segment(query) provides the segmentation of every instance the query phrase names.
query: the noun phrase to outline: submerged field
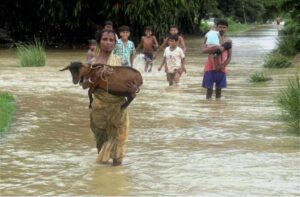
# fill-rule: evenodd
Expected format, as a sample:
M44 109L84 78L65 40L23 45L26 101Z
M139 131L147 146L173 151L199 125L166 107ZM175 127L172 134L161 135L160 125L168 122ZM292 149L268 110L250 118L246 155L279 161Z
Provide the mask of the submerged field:
M48 50L46 67L21 68L17 66L18 62L15 51L0 51L0 91L7 90L14 93L18 107L15 120L9 132L2 136L0 140L1 161L0 182L1 195L119 195L123 196L136 195L176 195L221 196L299 196L300 159L299 148L299 136L289 132L284 122L279 119L280 111L273 99L286 85L289 77L299 74L299 66L282 69L268 69L262 67L264 55L275 47L277 36L277 28L263 27L233 37L233 57L228 69L228 87L223 93L224 97L220 100L205 101L205 91L201 86L205 56L201 54L199 38L187 38L187 74L182 76L180 87L168 87L164 73L155 71L161 62L161 55L156 59L153 73L143 73L144 83L141 91L131 105L129 110L130 120L130 129L126 155L123 166L117 167L96 164L96 150L94 140L89 128L89 117L87 92L72 84L70 73L57 71L71 61L78 60L84 61L86 51L72 51ZM266 73L272 80L260 83L252 83L248 80L250 75L257 71Z

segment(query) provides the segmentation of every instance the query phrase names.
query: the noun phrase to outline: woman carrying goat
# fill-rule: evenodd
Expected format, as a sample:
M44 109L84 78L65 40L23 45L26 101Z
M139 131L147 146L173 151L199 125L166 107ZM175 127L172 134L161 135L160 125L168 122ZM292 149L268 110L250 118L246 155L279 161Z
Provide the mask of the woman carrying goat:
M114 159L113 160L113 165L121 165L124 156L125 148L125 143L127 139L128 133L129 123L128 110L120 107L126 102L126 98L123 96L117 96L107 93L107 91L101 89L97 89L94 93L94 99L92 104L92 108L90 114L90 125L91 129L95 136L96 140L96 145L98 153L97 163L107 163L110 158ZM92 64L107 64L113 66L117 66L121 65L121 58L113 54L112 53L114 47L116 42L115 35L114 31L110 30L103 30L100 34L97 40L100 48L100 53L92 60Z

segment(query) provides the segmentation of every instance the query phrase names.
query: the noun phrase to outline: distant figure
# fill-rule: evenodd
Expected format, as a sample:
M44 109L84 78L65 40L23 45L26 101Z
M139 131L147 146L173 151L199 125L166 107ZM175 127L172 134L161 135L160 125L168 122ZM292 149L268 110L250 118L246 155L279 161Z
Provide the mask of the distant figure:
M109 21L105 21L104 29L109 30L113 30L113 22L108 20ZM119 35L115 34L116 38L116 40L118 40L118 36Z
M97 45L97 43L95 39L91 39L90 41L89 39L89 49L86 56L86 62L88 63L92 62L91 61L95 56L96 49Z
M217 32L213 26L210 31L206 33L204 41L205 46L208 47L213 47L220 46L220 36L218 30ZM213 70L216 70L216 66L220 65L221 63L221 52L222 51L218 50L214 53L209 53L209 57L211 64L212 62ZM214 61L215 58L218 61Z
M158 43L156 37L153 35L151 34L153 33L151 27L147 26L145 29L145 36L143 36L142 35L141 40L136 49L136 51L140 49L143 45L143 52L146 63L145 66L145 72L151 72L153 64L153 55L154 49L158 48ZM148 69L149 65L151 67Z
M169 81L169 86L176 85L178 85L182 72L186 72L185 65L185 56L183 50L179 47L177 46L178 42L178 35L174 34L176 35L170 35L168 39L168 43L169 45L170 46L165 49L163 57L164 57L161 66L158 68L159 72L164 65L167 78L168 83Z
M277 25L280 25L280 17L277 17L275 20Z
M204 69L204 74L203 79L202 86L207 89L206 98L207 99L211 99L212 97L214 84L215 84L216 98L217 99L221 98L221 91L222 89L227 87L226 66L230 63L232 54L232 41L228 38L225 36L228 26L228 25L227 21L222 19L223 20L218 20L217 25L217 30L219 31L220 37L220 42L223 46L211 47L206 47L203 49L203 53L214 53L218 50L221 50L221 64L217 66L215 70L214 71L212 63L210 60L210 56L205 64ZM214 60L216 65L217 62L216 57Z
M113 53L121 57L122 57L123 65L127 66L132 67L133 63L133 57L135 54L135 46L133 42L129 40L128 39L130 35L130 31L128 26L121 26L119 29L119 33L121 38L119 39L118 40L114 48Z
M278 30L280 28L280 24L281 18L279 17L278 16L275 20L277 27Z
M178 38L178 46L182 49L184 53L186 52L186 48L184 39L183 37L179 35L178 34L178 27L176 25L172 25L170 28L169 33L171 35L178 35ZM159 51L166 48L168 45L168 36L164 41L163 43L154 54L154 59L155 59Z

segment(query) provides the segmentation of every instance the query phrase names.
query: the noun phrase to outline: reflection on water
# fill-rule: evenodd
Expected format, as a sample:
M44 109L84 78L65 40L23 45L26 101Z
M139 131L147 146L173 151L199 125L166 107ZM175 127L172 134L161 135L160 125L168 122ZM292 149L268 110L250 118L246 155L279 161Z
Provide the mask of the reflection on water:
M15 51L5 50L0 52L0 89L12 92L16 96L17 108L15 120L10 131L4 134L0 140L1 160L0 183L1 195L164 195L243 196L247 195L274 196L300 196L299 137L287 132L283 123L277 120L278 110L272 99L286 83L287 78L294 75L297 69L263 70L274 79L265 83L254 85L247 81L251 72L262 70L263 56L276 45L277 29L261 28L232 38L234 45L232 63L229 67L228 78L228 89L225 90L223 100L205 101L205 90L200 87L205 56L200 54L200 39L187 39L187 75L183 75L180 87L168 87L163 72L144 73L144 84L141 92L130 107L131 128L127 145L127 154L123 166L117 167L95 164L96 150L92 134L89 129L88 108L88 99L85 91L71 83L71 75L67 72L57 71L73 60L84 60L85 51L62 51L56 50L47 52L47 66L40 68L21 68L16 66L18 62ZM160 57L155 63L155 70L161 61Z

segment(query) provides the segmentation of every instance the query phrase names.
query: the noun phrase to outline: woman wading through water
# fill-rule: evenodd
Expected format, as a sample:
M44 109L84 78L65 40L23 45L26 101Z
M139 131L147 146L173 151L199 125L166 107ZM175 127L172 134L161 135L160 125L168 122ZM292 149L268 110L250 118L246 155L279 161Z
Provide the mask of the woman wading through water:
M127 109L121 109L121 105L126 102L125 97L116 96L108 93L104 90L100 89L97 89L94 94L94 99L92 104L92 108L90 114L90 127L95 136L96 141L96 145L98 152L97 163L108 163L108 161L111 157L113 160L113 165L121 165L124 156L125 148L125 143L127 139L128 133L129 123L129 119ZM105 64L113 66L121 66L121 58L113 54L112 52L116 42L115 34L113 30L108 30L104 29L100 34L97 40L100 48L100 54L90 61L93 64Z

